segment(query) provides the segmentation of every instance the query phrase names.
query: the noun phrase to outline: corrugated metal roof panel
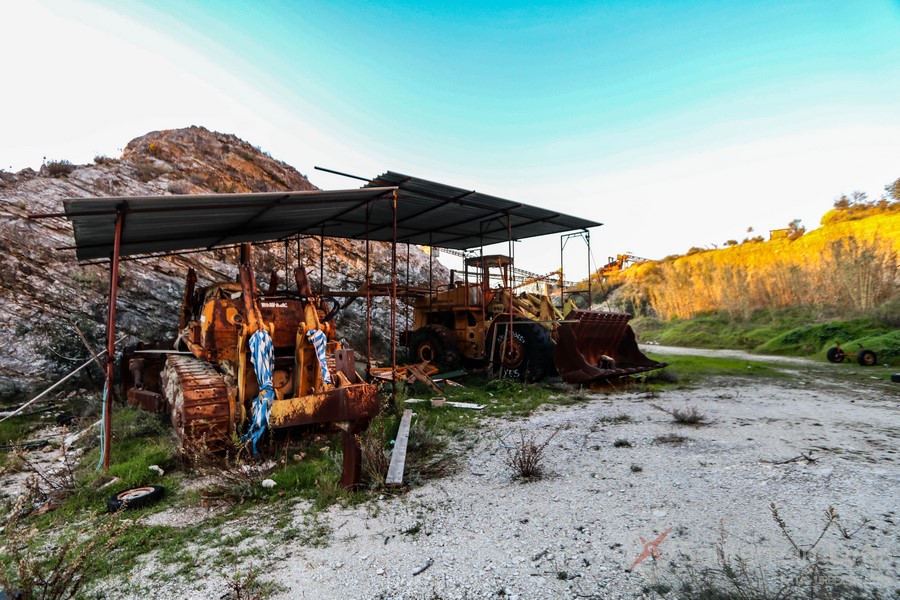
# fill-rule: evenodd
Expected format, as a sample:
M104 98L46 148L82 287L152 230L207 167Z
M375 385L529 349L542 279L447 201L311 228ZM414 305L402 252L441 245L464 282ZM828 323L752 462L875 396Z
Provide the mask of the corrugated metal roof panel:
M107 258L112 254L117 210L124 213L121 255L166 252L286 238L298 234L382 241L394 240L393 196L397 196L396 222L398 242L437 246L463 250L505 241L532 237L594 227L599 223L447 185L416 178L388 171L360 189L349 190L176 196L64 199L65 214L73 223L76 242L76 256L81 260Z

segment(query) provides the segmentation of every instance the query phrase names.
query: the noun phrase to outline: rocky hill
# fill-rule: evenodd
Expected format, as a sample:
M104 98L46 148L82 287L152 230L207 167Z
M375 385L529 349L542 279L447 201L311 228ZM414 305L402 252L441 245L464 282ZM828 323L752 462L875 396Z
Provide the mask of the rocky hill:
M71 247L74 243L71 226L64 218L29 220L27 215L61 212L63 198L82 197L254 192L317 189L304 175L233 135L212 132L201 127L150 132L129 142L120 158L97 157L92 165L73 165L63 161L49 161L37 171L28 168L14 174L0 171L0 236L3 240L4 258L0 265L0 313L12 343L0 355L0 400L40 383L53 381L89 358L75 326L99 347L103 346L109 273L107 264L79 264ZM160 341L174 336L185 274L192 265L197 271L200 286L215 280L234 279L237 274L237 250L230 249L177 256L122 262L118 312L118 330L135 341ZM354 289L363 282L365 271L365 243L350 240L325 239L324 276L328 289ZM320 242L314 237L289 246L258 246L254 258L259 282L266 282L271 270L291 273L299 255L317 282ZM365 305L358 300L339 316L339 331L359 351L365 348ZM382 351L389 346L389 301L379 299L373 317L373 347ZM373 281L386 281L390 270L390 245L371 243ZM417 247L410 248L410 280L413 285L428 282L428 257ZM447 279L447 270L434 262L434 280ZM398 252L400 273L406 274L406 248ZM402 304L397 322L407 313Z

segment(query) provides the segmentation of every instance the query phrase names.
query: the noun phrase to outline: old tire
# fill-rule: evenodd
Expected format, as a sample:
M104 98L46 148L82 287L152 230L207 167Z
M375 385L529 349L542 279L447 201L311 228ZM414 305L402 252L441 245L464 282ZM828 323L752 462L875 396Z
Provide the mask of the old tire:
M118 493L107 500L107 507L110 512L116 512L121 509L125 510L147 506L156 502L163 497L164 488L160 486L146 486L142 487L128 489Z
M506 333L508 326L501 321L494 325L501 328L498 332L494 349L494 370L502 377L528 383L543 380L553 367L553 345L548 331L539 324L527 321L515 321L510 344L506 342Z
M844 351L837 347L832 347L827 350L826 357L829 362L834 363L842 363L845 357Z
M461 354L457 347L450 330L440 325L429 325L414 332L410 337L410 360L417 363L428 362L436 366L440 369L450 370L459 368L461 361Z
M876 354L870 350L861 350L857 355L857 360L859 365L864 366L872 366L876 364L877 360Z
M896 373L891 375L891 381L896 383L900 383L900 373Z

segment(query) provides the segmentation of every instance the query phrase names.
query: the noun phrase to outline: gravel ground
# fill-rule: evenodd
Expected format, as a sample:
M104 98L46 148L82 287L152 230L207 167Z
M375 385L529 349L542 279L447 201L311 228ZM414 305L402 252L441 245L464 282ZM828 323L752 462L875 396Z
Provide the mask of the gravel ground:
M770 514L770 503L774 503L798 546L808 550L822 531L825 511L833 505L851 539L845 539L833 525L814 549L830 577L893 598L898 589L900 484L900 387L848 365L845 380L822 379L829 366L790 362L780 368L792 370L785 379L724 379L707 381L702 388L665 391L656 396L639 392L590 395L585 403L539 411L527 419L492 422L457 449L463 468L455 475L356 507L335 507L317 514L301 503L294 508L293 526L300 531L315 529L320 546L311 548L307 535L285 543L273 530L243 542L262 548L255 559L240 566L261 568L261 580L280 584L274 598L602 598L648 598L647 585L684 581L690 569L716 566L716 545L724 540L727 555L744 557L765 578L780 570L804 566ZM227 591L221 571L189 582L159 577L152 560L133 573L130 589L144 589L131 597L219 598ZM557 431L545 453L548 477L530 484L514 481L505 462L508 448L521 432L541 442ZM709 422L696 427L675 424L667 411L695 407ZM261 510L233 527L271 528L272 519ZM665 533L656 559L648 558L630 570L648 542ZM686 437L681 443L660 443L661 436ZM184 521L194 523L203 516L194 512Z

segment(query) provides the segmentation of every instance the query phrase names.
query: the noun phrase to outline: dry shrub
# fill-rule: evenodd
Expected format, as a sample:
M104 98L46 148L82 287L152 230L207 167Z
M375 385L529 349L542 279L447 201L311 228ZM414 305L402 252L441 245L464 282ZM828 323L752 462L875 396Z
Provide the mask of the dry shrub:
M559 433L560 428L556 428L543 442L538 442L533 434L526 435L524 431L520 430L518 439L514 443L512 447L507 447L505 463L513 472L513 477L527 481L532 481L540 479L545 475L544 462L546 449L555 436Z
M259 581L259 577L261 573L261 569L250 565L246 571L238 570L231 574L225 573L222 574L225 580L228 592L220 598L230 600L261 600L269 596L271 591L272 586Z
M374 488L378 488L384 485L390 462L390 455L386 449L387 442L386 423L382 417L372 422L368 428L361 434L356 436L362 452L362 468L365 480Z
M707 418L696 407L692 406L681 409L678 408L670 410L655 404L651 404L652 407L670 415L675 423L683 425L690 425L699 426L707 423Z
M720 522L717 542L715 546L716 559L714 567L697 568L689 564L684 565L685 571L677 576L678 581L673 585L657 583L649 588L666 597L671 597L670 592L677 590L676 597L682 600L788 600L795 599L818 600L856 600L881 597L876 593L869 593L857 586L847 584L828 570L831 565L814 551L833 524L838 527L844 540L852 537L842 525L837 511L831 506L825 512L822 527L810 535L811 543L803 544L797 541L782 518L775 504L770 503L770 512L778 528L791 547L794 560L780 563L776 568L770 568L736 555L732 556L726 550L727 534L724 522ZM868 522L864 520L860 528Z
M706 418L696 407L692 406L685 409L673 409L670 413L676 423L686 425L701 425L707 422Z
M52 160L45 163L49 176L58 178L66 176L75 170L76 167L69 160Z
M30 506L48 509L55 508L76 491L77 483L75 472L76 465L71 453L64 453L59 464L45 468L27 459L27 454L23 453L18 456L23 464L22 471L32 471L24 483L26 490L26 500Z
M93 577L100 575L104 556L111 551L124 530L130 522L120 518L120 513L89 519L82 531L68 530L52 542L39 541L35 528L25 526L21 521L28 500L22 495L14 508L5 528L5 546L2 553L4 558L0 565L0 586L8 598L18 598L22 600L64 600L76 597L83 585Z

